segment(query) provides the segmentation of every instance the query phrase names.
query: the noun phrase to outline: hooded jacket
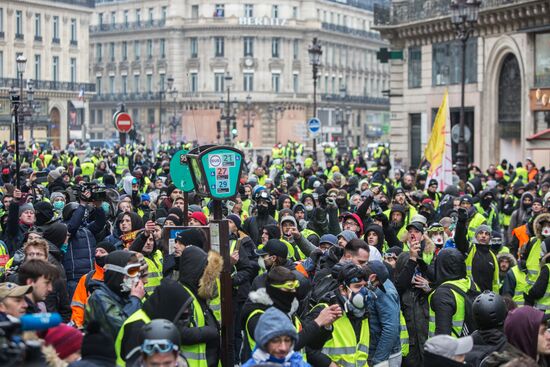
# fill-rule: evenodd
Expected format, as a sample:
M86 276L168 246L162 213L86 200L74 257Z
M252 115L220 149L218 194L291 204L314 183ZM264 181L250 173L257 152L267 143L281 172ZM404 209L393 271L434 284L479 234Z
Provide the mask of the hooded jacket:
M95 320L99 322L103 330L115 339L118 332L124 322L127 318L141 307L141 301L138 297L130 296L128 292L123 292L121 285L124 278L123 274L110 270L106 270L104 274L104 282L99 284L97 288L88 299L88 303L85 312L85 320L87 324L93 320ZM128 264L131 259L135 257L135 253L128 251L114 251L107 256L106 263L124 267Z
M452 317L456 310L456 303L454 295L451 290L447 287L440 288L439 286L446 281L466 278L466 267L463 256L458 250L451 248L447 248L440 251L435 261L435 276L437 288L432 294L430 306L435 314L435 321L436 327L435 334L442 334L451 335L452 329Z
M206 343L206 355L209 367L217 366L220 352L219 337L219 327L215 318L211 310L207 305L207 301L213 298L216 290L216 281L219 277L223 266L223 261L221 257L218 253L211 251L208 254L201 249L195 246L189 246L184 250L179 262L180 268L178 281L192 292L201 306L204 313L205 321L205 327L184 327L181 332L182 337L181 341L183 345L192 345L202 343ZM187 292L182 302L186 302L190 296Z
M517 227L522 225L527 220L530 215L531 211L526 208L523 202L524 198L527 196L533 200L533 195L529 192L524 192L521 197L519 201L519 208L513 211L510 220L510 224L508 230L509 239L512 238L511 233L513 229Z
M380 225L372 223L365 230L365 241L367 240L367 236L370 231L371 231L375 232L378 238L378 242L375 246L381 253L383 252L384 238L385 240L383 228Z
M524 306L510 311L504 323L504 332L510 344L511 344L527 355L536 360L537 358L537 346L539 329L544 319L544 312L529 306Z
M111 235L104 239L109 242L115 246L119 250L123 249L126 244L130 245L133 241L137 235L136 231L141 230L144 226L142 218L135 212L130 212L126 213L120 213L117 217L113 227L113 231ZM129 215L131 221L132 227L131 231L127 234L122 234L119 226L122 219L124 215Z

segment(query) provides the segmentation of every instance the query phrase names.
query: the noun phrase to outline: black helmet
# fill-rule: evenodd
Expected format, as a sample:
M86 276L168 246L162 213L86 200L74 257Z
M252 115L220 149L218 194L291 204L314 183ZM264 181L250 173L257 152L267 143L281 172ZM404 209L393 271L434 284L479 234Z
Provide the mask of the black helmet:
M62 213L63 220L66 221L70 219L74 212L74 211L81 205L75 202L68 202L64 207Z
M165 319L155 319L150 322L142 327L139 336L139 341L140 345L144 343L144 341L149 340L170 340L173 344L179 348L180 344L180 334L176 326L171 322Z
M504 299L499 295L487 290L474 299L472 310L474 319L479 329L484 330L498 328L502 327L508 312Z

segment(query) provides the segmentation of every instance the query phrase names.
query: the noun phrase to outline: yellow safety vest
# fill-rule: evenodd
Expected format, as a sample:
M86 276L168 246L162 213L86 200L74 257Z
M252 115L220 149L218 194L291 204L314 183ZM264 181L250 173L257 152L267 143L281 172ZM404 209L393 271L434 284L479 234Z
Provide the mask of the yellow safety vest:
M492 291L498 294L499 292L499 271L498 262L495 256L491 250L489 251L493 259L494 264L494 268L492 284ZM473 245L465 261L467 274L475 283L475 279L473 279L472 270L472 265L475 254L477 250L476 245Z
M550 314L550 281L548 281L546 288L545 293L542 298L536 301L535 308L544 311L545 314ZM546 266L550 271L550 264L546 264L543 266Z
M361 331L359 341L357 339L352 325L345 312L342 317L335 321L333 325L332 337L324 345L322 351L326 355L339 366L348 367L360 367L367 366L368 355L370 338L369 321L366 316L361 323Z
M44 157L44 163L46 167L49 166L50 163L53 158L53 155L51 154L45 154Z
M161 250L156 250L153 255L152 259L147 257L143 257L148 265L148 272L147 283L145 286L145 290L147 294L151 295L156 287L160 284L163 277L163 256Z
M117 164L115 169L115 173L120 176L125 169L129 169L129 159L127 156L121 157L123 156L118 156L117 159Z
M451 289L451 291L455 298L456 309L452 317L452 336L460 337L465 319L465 300L460 294ZM435 313L432 308L431 300L433 295L437 290L437 289L430 294L428 299L429 303L429 338L435 335L436 326L435 321ZM472 287L472 281L469 277L457 280L447 281L441 284L451 284L466 292Z
M189 367L208 367L206 356L206 343L198 343L200 344L188 345L182 345L180 350L187 360ZM193 318L192 322L195 327L199 328L205 326L204 310L202 308L200 304L195 296L187 287L182 285L183 287L193 299Z
M402 356L405 357L409 354L409 335L406 323L406 321L403 315L402 310L400 310L400 336L401 346Z
M251 318L256 315L265 313L265 310L257 309L253 311L252 311L247 318L245 325L245 331L249 345L251 351L254 351L255 346L256 348L256 343L253 337L249 332L248 324ZM293 316L294 325L297 332L297 333L301 332L302 328L301 321L295 316Z
M85 162L81 164L82 174L82 175L87 176L91 179L93 175L95 170L95 165L91 162Z
M528 275L527 276L527 283L532 286L535 282L538 277L540 271L541 247L541 240L537 238L535 242L531 248L526 261L526 266Z
M516 265L510 269L515 277L516 285L514 291L513 300L519 307L524 306L525 301L524 298L524 293L527 293L531 287L530 286L527 281L527 275L520 269L518 265Z
M117 358L117 366L121 367L125 367L126 363L125 359L121 354L121 346L124 335L125 330L125 326L133 322L142 321L146 324L150 323L151 321L150 317L141 309L135 312L127 319L126 319L118 333L115 342L115 350Z

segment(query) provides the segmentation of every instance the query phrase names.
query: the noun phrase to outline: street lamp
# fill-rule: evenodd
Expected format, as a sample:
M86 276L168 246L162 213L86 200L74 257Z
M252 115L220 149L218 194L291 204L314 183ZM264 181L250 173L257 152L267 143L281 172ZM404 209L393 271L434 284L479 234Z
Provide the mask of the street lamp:
M224 101L223 96L220 100L219 104L221 116L220 115L220 120L225 120L226 124L226 130L224 134L224 143L229 146L231 139L231 133L235 136L237 135L236 122L236 112L238 108L238 103L236 99L231 102L230 93L230 84L232 80L232 76L227 71L224 77L224 81L227 91L227 99L228 100ZM233 128L231 128L231 124L233 121Z
M25 56L19 55L16 59L16 64L19 82L19 95L16 95L16 92L14 88L10 91L11 101L12 115L14 127L15 137L15 147L16 169L16 188L19 189L20 187L20 163L19 140L19 128L20 116L22 108L23 86L23 75L25 71L26 65L27 60Z
M310 58L310 65L312 65L313 83L313 117L316 117L317 113L317 107L316 94L318 74L319 68L321 64L322 47L320 43L316 37L314 37L311 45L309 46L308 51ZM317 158L316 139L314 136L313 141L313 152L314 160L318 159Z
M177 133L177 124L178 126L177 117L177 97L179 93L177 89L175 87L171 89L170 89L169 93L173 100L173 107L174 113L172 119L171 125L173 133L173 135L172 139L175 145L177 138L176 139Z
M249 93L246 98L246 105L245 109L247 113L247 120L245 125L243 126L246 128L247 132L247 145L250 146L250 129L254 127L253 123L250 118L251 106L251 100L252 98Z
M166 93L167 89L163 86L165 85L160 85L159 92L159 125L158 140L158 144L160 145L162 141L162 103L163 99L166 97ZM174 78L170 76L167 79L168 86L168 90L171 90L173 85L174 79Z
M275 134L274 141L275 139L275 145L279 144L278 137L278 122L279 118L281 118L285 110L286 109L282 106L277 106L275 107L269 106L267 110L268 114L268 119L270 123L273 123Z
M465 139L465 123L464 118L465 90L465 79L466 49L467 41L472 34L478 19L481 2L474 0L453 0L451 7L451 21L455 29L457 39L461 40L462 52L461 77L461 102L459 124L459 137L457 157L457 174L464 182L467 180L468 168L468 154Z

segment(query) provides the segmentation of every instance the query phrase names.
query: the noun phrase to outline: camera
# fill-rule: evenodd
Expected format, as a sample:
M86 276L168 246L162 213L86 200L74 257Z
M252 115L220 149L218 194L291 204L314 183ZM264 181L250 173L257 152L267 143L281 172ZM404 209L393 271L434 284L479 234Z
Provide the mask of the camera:
M90 202L101 201L106 201L107 199L106 188L103 186L96 183L81 183L77 189L79 193L79 198L84 201ZM84 193L89 192L92 194L89 197Z

